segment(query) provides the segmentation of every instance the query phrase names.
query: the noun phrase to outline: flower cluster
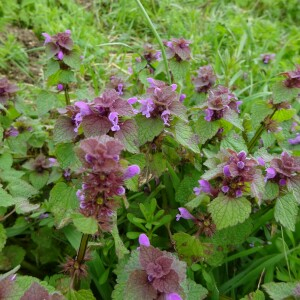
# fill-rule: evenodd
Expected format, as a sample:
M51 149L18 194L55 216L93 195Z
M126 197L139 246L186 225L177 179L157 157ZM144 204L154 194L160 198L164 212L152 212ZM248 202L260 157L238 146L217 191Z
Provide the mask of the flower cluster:
M198 214L197 217L196 217L189 213L190 212L186 209L181 207L177 209L181 213L176 215L176 221L180 221L180 218L192 220L198 228L196 235L199 235L203 233L204 235L208 237L212 237L216 230L216 226L213 222L211 217L210 214L206 214L202 213Z
M5 105L10 98L15 94L18 89L16 86L10 83L9 82L6 77L0 79L0 104L1 104Z
M228 114L232 111L239 113L239 105L243 102L237 100L236 96L229 91L229 89L220 85L215 88L209 90L208 98L206 103L203 105L207 107L205 110L206 115L205 118L206 121L213 121L218 120L222 118L226 118Z
M147 60L148 63L150 63L154 61L159 61L161 58L161 51L159 51L155 50L151 44L145 44L144 47L143 57Z
M105 134L111 131L120 131L119 120L119 116L133 116L133 111L130 105L120 97L120 94L116 90L110 89L103 92L101 96L97 97L91 102L89 103L81 101L76 102L73 106L68 106L66 109L66 113L71 119L75 132L78 132L79 125L83 122L96 126L101 130L100 134Z
M141 234L139 238L140 245L139 250L139 261L140 265L139 269L133 270L129 276L127 284L128 289L139 290L140 295L145 295L147 299L164 300L180 300L182 299L180 295L183 291L180 285L185 279L185 263L181 262L171 254L165 251L162 251L150 245L149 239L145 234Z
M210 88L215 84L217 78L211 66L209 65L205 65L207 66L200 67L198 71L197 77L192 77L192 81L195 87L195 91L198 93L207 93Z
M54 57L62 61L65 55L69 55L73 48L73 42L70 36L71 36L71 32L70 30L66 30L65 32L58 33L55 35L51 36L47 33L42 33L42 34L45 38L44 46L45 44L46 46L46 50L50 53L51 57Z
M238 153L232 150L227 150L227 153L225 153L224 158L228 162L220 164L217 168L221 172L216 172L215 176L216 180L216 188L213 188L207 180L198 180L200 187L195 187L194 190L195 194L198 195L202 192L206 193L215 197L221 192L231 198L241 197L245 191L246 192L251 184L255 179L259 171L255 168L260 164L256 160L251 158L247 158L247 155L245 151L242 151Z
M124 92L125 86L125 82L120 78L114 75L113 74L110 78L110 81L108 87L113 89L120 95L118 96L122 96Z
M181 104L181 97L175 92L177 88L177 84L167 85L164 81L155 80L152 78L147 78L148 82L150 83L150 87L147 89L147 93L144 99L139 100L135 97L128 99L128 103L132 105L138 102L140 105L139 109L134 109L134 113L141 113L147 118L151 117L156 118L158 115L162 119L165 125L169 126L169 119L171 114L176 114L180 111L184 113L186 108Z
M274 60L275 56L275 54L261 54L261 56L260 56L262 60L263 63L265 64L269 64L270 61Z
M36 171L38 173L42 173L46 170L54 166L57 162L58 161L54 158L46 158L44 154L40 154L34 159L29 160L25 165L22 166L30 170Z
M167 58L170 59L174 58L178 62L182 61L186 61L190 59L191 57L191 51L189 46L192 42L181 38L178 39L174 38L170 40L172 41L164 41L164 45L168 48L166 50Z
M280 73L288 78L284 81L284 85L288 88L300 88L300 65L298 65L296 70L294 71L290 71L282 73Z
M87 217L93 216L98 222L101 231L111 231L111 220L117 206L117 203L114 199L115 196L119 196L125 194L125 189L123 186L125 180L138 174L140 171L139 167L135 165L130 166L126 169L124 169L120 162L120 153L124 146L117 140L108 136L103 136L99 137L94 137L83 140L77 150L77 154L83 165L85 172L83 179L82 189L77 191L77 196L80 202L80 212Z
M266 171L265 181L272 180L270 181L275 182L281 186L289 185L291 181L295 180L299 181L300 179L300 158L291 156L287 152L283 152L280 158L273 158L270 162L270 167L267 168Z

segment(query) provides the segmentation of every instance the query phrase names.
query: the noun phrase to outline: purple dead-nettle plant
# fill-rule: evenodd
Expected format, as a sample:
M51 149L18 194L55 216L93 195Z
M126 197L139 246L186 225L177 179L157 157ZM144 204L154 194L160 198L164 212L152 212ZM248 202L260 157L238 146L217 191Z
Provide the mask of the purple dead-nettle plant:
M69 118L75 132L77 133L79 128L82 123L84 124L84 131L89 132L93 130L96 125L99 130L98 134L105 134L110 131L115 132L121 130L123 125L126 120L122 120L119 118L126 117L130 117L135 115L130 104L126 100L122 99L117 91L112 89L108 89L110 90L105 90L101 96L97 97L91 102L77 101L74 105L66 107L66 110L61 110L61 112L66 114Z
M77 191L77 196L80 202L80 212L87 217L93 217L98 221L99 227L99 232L106 232L111 230L112 222L112 218L115 213L118 203L115 197L120 196L125 194L124 181L138 174L140 170L136 164L125 168L121 165L120 158L120 154L123 149L123 145L117 140L108 136L100 136L86 139L80 142L80 146L77 150L78 156L83 164L84 172L82 188Z
M108 88L113 89L121 96L123 95L126 87L124 80L117 76L113 75L110 77L110 81L108 85Z
M16 85L10 83L6 77L0 79L0 104L5 105L6 105L8 100L13 99L14 94L18 91L18 89Z
M178 39L174 38L170 40L172 41L164 41L164 45L168 48L166 50L167 58L170 59L174 59L179 62L182 61L186 61L190 59L191 57L191 51L189 46L191 43L191 41L180 38Z
M290 71L281 73L281 75L283 75L287 77L288 78L284 81L284 85L288 88L300 88L300 65L298 65L296 70L294 71Z
M269 181L277 183L281 187L287 186L289 190L293 190L294 186L300 183L300 157L294 157L287 153L288 152L283 152L280 157L273 158L271 161L266 163L267 166L270 166L266 169L265 182Z
M198 236L201 234L203 234L208 237L212 237L216 230L216 226L213 222L211 217L210 214L203 213L199 213L195 216L189 213L190 212L186 209L181 207L178 209L180 213L176 215L176 221L178 221L182 218L185 219L189 219L193 221L197 229L196 236Z
M270 61L274 60L276 55L274 54L261 54L260 56L262 60L263 63L265 64L269 64Z
M292 145L296 145L300 144L300 133L298 133L295 138L292 138L287 141Z
M148 43L144 45L144 49L143 56L147 61L149 63L154 62L152 61L157 61L161 60L161 51L159 51L155 50L151 44Z
M70 30L66 30L65 32L58 33L55 35L51 36L47 33L42 33L42 34L45 38L45 39L44 45L46 46L46 50L49 54L49 57L54 57L58 60L63 60L64 56L70 54L73 48L74 44L72 39L71 38L71 32Z
M43 154L39 154L35 159L31 159L22 166L25 167L25 168L36 172L38 173L42 173L46 170L52 167L57 165L57 160L54 158L48 158Z
M138 291L141 296L145 299L166 300L178 300L182 299L181 295L183 295L183 290L180 284L186 279L186 264L178 260L175 256L168 252L160 250L150 245L149 240L145 234L142 234L139 239L140 244L139 251L139 266L130 273L127 283L127 289Z
M260 198L261 196L257 194L256 184L261 180L261 162L259 162L253 158L248 158L245 150L238 153L230 149L219 152L220 163L213 167L213 172L209 171L201 177L205 179L199 180L199 187L195 187L194 190L195 194L198 195L203 192L215 198L220 193L222 193L230 198L236 198L240 197L245 193L251 193L252 196ZM208 180L214 180L213 187Z
M138 107L134 109L134 113L140 113L147 118L155 118L160 117L166 126L169 126L170 119L170 115L176 115L180 114L185 113L185 108L180 99L180 95L176 92L177 86L176 84L168 85L165 82L153 79L154 78L147 78L150 85L145 96L139 100L135 97L128 99L128 103L132 105L132 104L139 103Z
M197 76L193 76L192 79L192 81L195 87L195 91L198 93L207 93L210 88L212 88L215 83L217 78L214 72L212 67L209 65L207 65L199 68Z
M239 107L242 102L237 100L235 95L229 91L229 89L221 85L209 90L208 95L208 99L201 107L205 108L206 106L205 113L205 120L209 122L221 119L222 118L226 119L230 119L232 112L240 113Z

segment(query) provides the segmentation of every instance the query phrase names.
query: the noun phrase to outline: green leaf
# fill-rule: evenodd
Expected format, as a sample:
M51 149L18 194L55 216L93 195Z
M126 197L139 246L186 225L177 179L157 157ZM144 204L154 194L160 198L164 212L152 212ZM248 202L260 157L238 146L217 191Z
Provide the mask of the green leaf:
M247 219L246 221L241 224L237 224L237 225L219 230L216 231L212 238L212 243L222 246L227 245L238 245L243 243L251 233L252 231L253 226L252 221L251 219Z
M1 255L0 256L0 270L8 271L9 270L15 267L20 264L23 260L25 256L26 252L24 249L19 246L13 245L9 245L11 246L6 246L2 251Z
M151 156L149 163L149 169L151 173L152 174L158 177L160 177L166 170L166 159L164 158L162 153L155 153L155 154Z
M254 292L252 292L245 297L244 297L241 299L239 300L250 300L248 299L255 300L265 300L265 296L263 292L259 290L258 290Z
M265 192L263 196L263 200L272 200L278 197L279 192L279 188L278 184L274 183L270 181L268 181L265 186Z
M281 283L269 282L271 283L267 283L262 286L266 291L271 298L271 299L276 300L280 300L285 299L289 297L293 297L294 295L294 290L299 283L295 282L286 282L288 283L280 282Z
M11 167L13 163L13 159L12 155L8 152L4 152L0 157L0 169L3 170L9 170Z
M265 118L272 113L272 110L268 104L265 100L258 100L260 101L255 101L251 108L251 119L253 128L255 128L256 129Z
M199 140L199 139L197 135L193 133L193 132L190 126L186 123L180 120L176 123L175 128L175 138L179 144L180 144L186 147L196 153L200 153L199 146L198 148Z
M187 74L189 70L189 62L187 61L181 61L179 62L175 60L170 60L169 62L169 66L173 76L175 82L181 82L185 79Z
M66 143L62 144L58 144L56 147L55 151L57 160L59 163L62 169L65 169L69 167L72 169L75 169L80 166L80 162L78 158L75 153L74 148L74 144L72 143Z
M138 153L139 151L139 146L138 148L139 143L138 136L138 129L135 120L127 120L121 125L120 126L120 130L116 132L114 137L118 139L122 142L126 149L128 151L132 153Z
M175 242L177 252L180 258L187 262L188 266L195 262L202 261L205 256L206 256L205 252L207 249L207 245L202 243L201 242L198 237L192 236L188 234L181 232L173 235L173 238Z
M281 224L288 229L292 231L295 231L295 227L298 211L298 205L292 193L290 193L278 198L276 201L274 215L275 219Z
M48 61L45 73L45 76L46 78L56 73L60 68L59 62L55 60L52 59Z
M200 178L200 173L196 171L193 171L186 175L185 176L181 182L176 192L175 197L175 201L181 203L179 204L184 204L188 202L191 196L195 197L194 196L193 188L197 186L198 186L198 181Z
M57 102L58 100L57 95L51 92L46 91L42 91L38 94L36 102L37 108L38 113L40 116L45 114L50 110L56 107L57 106Z
M209 122L204 119L201 115L195 123L195 133L198 135L200 144L203 144L208 140L214 137L218 131L219 129L219 123L217 122Z
M36 189L31 185L25 181L20 179L12 181L11 180L7 187L13 197L17 197L28 198L38 193L38 190Z
M244 130L243 125L243 120L235 111L231 110L226 110L228 111L224 114L223 119L227 121L236 127L243 131Z
M236 132L232 130L221 142L221 149L231 149L237 151L235 152L239 152L243 150L245 151L247 148L247 147L243 138L240 134L234 133Z
M0 222L0 254L1 252L4 247L6 243L7 235L6 237L6 232L4 227Z
M299 205L300 203L300 175L295 175L297 176L290 177L288 181L287 182L287 186L289 191L293 193L294 197L298 203Z
M66 225L70 220L71 215L79 206L79 202L77 197L75 188L69 186L62 182L58 182L50 192L50 198L48 204L48 209L53 213L57 227L60 228Z
M218 230L228 227L233 226L246 220L249 216L251 212L251 204L246 198L242 197L233 199L228 197L224 195L220 195L211 202L208 206L208 210L211 214L213 220L216 225Z
M296 98L300 90L300 89L296 88L288 88L282 83L284 82L278 82L274 84L272 88L273 96L273 103L276 104L285 101L291 102L294 98Z
M199 300L206 299L206 298L208 294L208 290L206 289L201 285L196 283L190 279L188 278L184 284L184 289L185 293L187 296L186 300Z
M16 203L11 195L7 193L4 189L0 188L0 207L8 207L14 205Z
M29 174L29 179L32 185L37 189L42 189L46 184L48 180L49 176L49 172L45 170L42 173L32 172Z
M79 213L76 213L71 215L72 220L77 230L85 234L95 234L98 230L98 224L96 219L92 217L86 217L83 215Z
M129 254L129 250L125 247L123 242L119 234L118 228L117 225L117 217L116 213L113 217L113 226L112 231L111 233L114 239L116 252L118 259L121 260L125 255Z
M264 131L261 136L261 138L263 142L264 147L267 148L272 147L274 144L276 140L276 139L273 133Z
M78 51L74 50L69 53L70 54L64 55L63 59L64 63L68 65L69 66L74 69L78 69L80 67L81 63L81 57L80 59L81 54Z
M53 138L55 143L64 143L73 140L77 135L77 134L74 130L74 126L71 118L70 118L66 116L60 116L56 121L54 128L53 134Z
M289 120L296 114L296 110L294 109L279 109L281 110L277 110L272 118L272 120L274 120L278 122L281 122Z
M150 118L146 118L146 117L141 115L137 115L136 118L137 125L138 127L138 131L139 145L143 145L147 142L150 142L163 131L164 127L163 121L159 119Z
M58 72L58 82L65 84L72 83L72 82L76 82L75 75L74 77L74 72L70 70L60 70L60 72Z

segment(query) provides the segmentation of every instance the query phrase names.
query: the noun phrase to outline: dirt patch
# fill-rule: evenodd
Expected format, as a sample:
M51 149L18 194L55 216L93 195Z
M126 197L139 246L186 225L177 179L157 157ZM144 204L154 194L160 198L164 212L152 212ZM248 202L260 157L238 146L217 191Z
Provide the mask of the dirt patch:
M16 82L21 82L32 83L36 82L41 74L42 66L39 60L40 56L43 54L43 50L35 50L33 49L39 47L43 44L37 37L33 31L29 29L25 28L21 28L13 26L7 26L0 34L0 40L5 43L9 35L13 35L17 42L16 47L21 47L19 52L22 56L24 58L28 57L28 63L22 61L21 64L18 60L3 58L7 60L7 66L6 70L0 69L0 75L5 76L12 80Z

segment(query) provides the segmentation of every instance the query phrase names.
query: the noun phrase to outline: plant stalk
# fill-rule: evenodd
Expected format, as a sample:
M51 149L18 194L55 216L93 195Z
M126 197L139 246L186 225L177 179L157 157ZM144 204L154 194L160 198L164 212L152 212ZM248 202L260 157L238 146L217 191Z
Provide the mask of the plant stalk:
M83 234L81 238L80 246L78 252L76 259L77 265L80 266L84 261L84 259L90 235L88 234ZM77 277L74 278L72 278L74 291L75 290L79 290L80 286L80 279Z
M170 84L172 83L167 59L165 49L161 39L152 22L149 16L144 7L140 1L141 0L135 0L139 7L142 13L146 19L153 33L159 44L161 50L165 68L166 73L168 82Z
M69 91L68 93L69 89L69 87L66 83L64 90L65 99L66 103L67 106L71 104L70 100Z
M265 128L265 124L262 122L261 126L258 129L253 137L247 145L247 146L249 153L252 151L257 141L261 136ZM270 116L269 114L269 118L272 119L272 118L276 112L277 110L277 108L276 107Z

